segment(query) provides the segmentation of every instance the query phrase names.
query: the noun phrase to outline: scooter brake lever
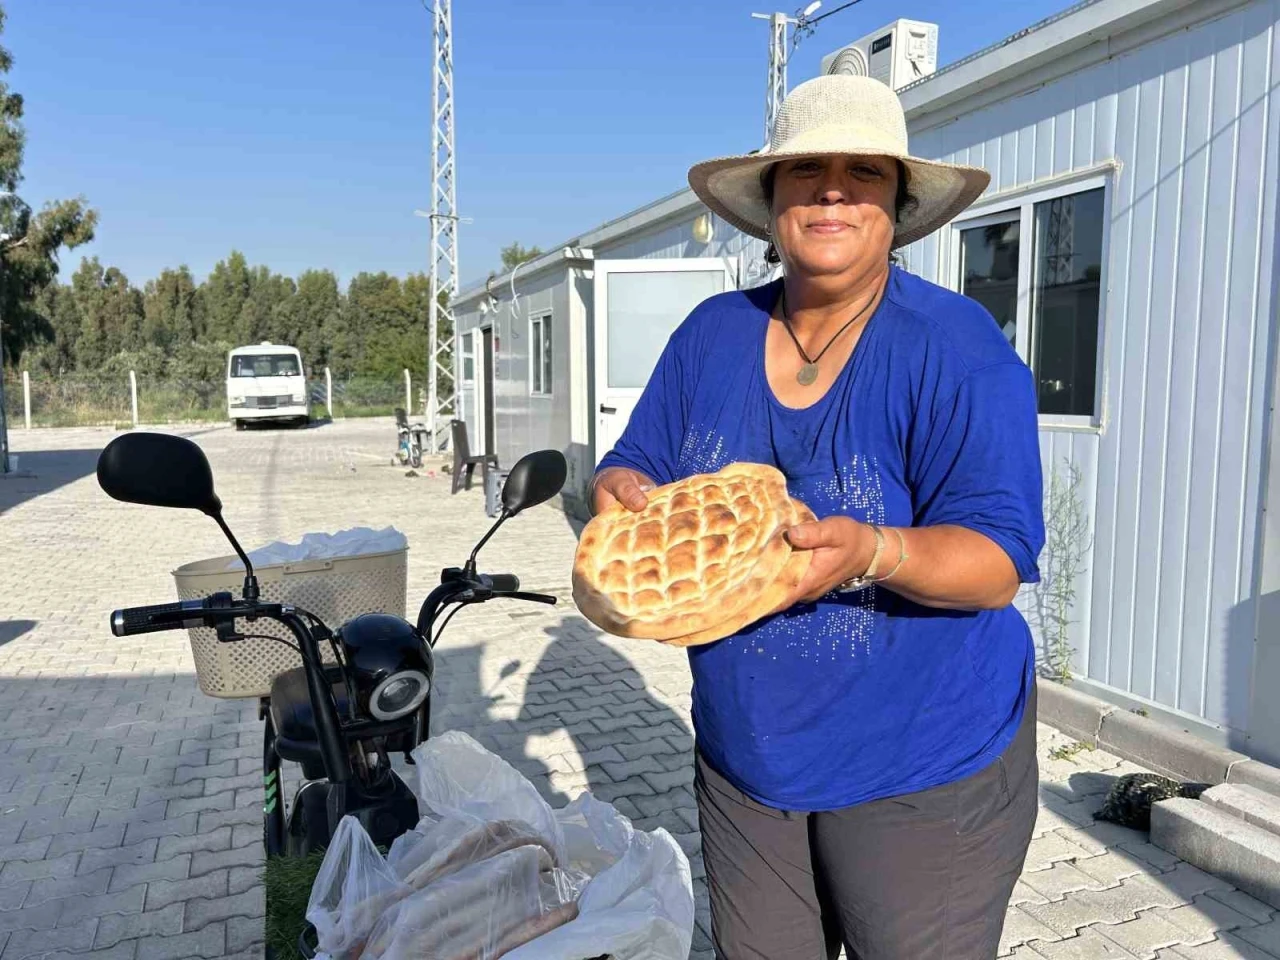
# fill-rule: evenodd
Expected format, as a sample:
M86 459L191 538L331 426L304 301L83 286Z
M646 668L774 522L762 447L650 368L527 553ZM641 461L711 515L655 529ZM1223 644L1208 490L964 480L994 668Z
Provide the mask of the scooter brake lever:
M493 594L494 598L503 598L520 600L541 603L549 605L555 605L559 602L557 597L550 595L517 591L510 592L496 592Z

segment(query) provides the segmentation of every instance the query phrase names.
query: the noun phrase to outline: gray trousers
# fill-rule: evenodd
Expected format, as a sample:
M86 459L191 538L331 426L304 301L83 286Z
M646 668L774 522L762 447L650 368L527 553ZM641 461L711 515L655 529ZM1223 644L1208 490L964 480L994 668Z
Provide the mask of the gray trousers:
M741 793L697 755L695 785L716 955L723 960L835 960L843 943L850 960L994 960L1011 894L1023 866L1038 810L1035 687L1015 740L993 764L966 779L920 792L828 812L793 813L765 807Z

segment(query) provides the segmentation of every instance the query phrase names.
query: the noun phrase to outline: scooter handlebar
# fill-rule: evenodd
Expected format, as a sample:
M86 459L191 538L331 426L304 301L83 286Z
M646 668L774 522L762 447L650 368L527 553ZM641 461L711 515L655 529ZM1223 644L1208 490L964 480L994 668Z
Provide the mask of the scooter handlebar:
M519 591L520 587L520 580L515 574L491 574L481 578L489 581L487 585L496 593L511 593Z
M122 637L182 628L189 620L202 621L209 609L208 600L203 599L119 609L113 612L110 621L113 636Z

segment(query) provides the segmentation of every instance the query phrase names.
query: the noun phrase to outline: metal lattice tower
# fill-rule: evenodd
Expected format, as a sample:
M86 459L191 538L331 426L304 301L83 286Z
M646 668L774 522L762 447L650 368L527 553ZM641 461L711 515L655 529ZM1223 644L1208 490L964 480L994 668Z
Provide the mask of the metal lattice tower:
M1051 201L1045 243L1045 284L1068 284L1074 279L1074 198L1064 197Z
M432 139L431 262L431 296L429 310L429 378L426 416L433 452L441 452L447 443L449 421L458 414L458 387L454 363L454 304L459 288L456 198L456 173L451 0L435 0L433 24L434 47L432 105L433 128Z

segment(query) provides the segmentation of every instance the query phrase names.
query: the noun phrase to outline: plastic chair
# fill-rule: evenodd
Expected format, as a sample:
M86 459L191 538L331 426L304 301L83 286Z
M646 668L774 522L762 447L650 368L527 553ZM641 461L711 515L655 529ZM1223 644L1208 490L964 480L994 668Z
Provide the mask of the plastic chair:
M475 467L480 464L483 478L488 476L489 467L498 468L498 458L492 454L471 455L465 422L454 418L451 422L451 444L453 452L452 485L451 493L455 494L461 489L470 490Z

